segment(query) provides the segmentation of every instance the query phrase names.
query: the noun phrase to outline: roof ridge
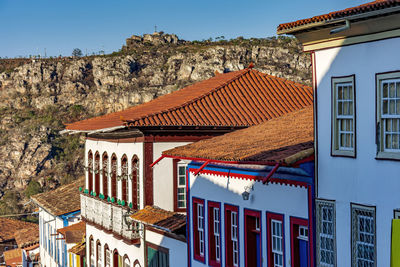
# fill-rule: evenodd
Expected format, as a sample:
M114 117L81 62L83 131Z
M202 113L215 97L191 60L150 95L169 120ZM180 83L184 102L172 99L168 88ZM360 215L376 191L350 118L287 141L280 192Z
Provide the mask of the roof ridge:
M177 110L184 107L196 102L210 95L216 91L222 88L241 77L243 75L251 71L252 70L248 68L244 68L246 69L238 70L238 74L233 77L225 82L209 91L178 106L167 109L164 109L157 112L147 114L136 119L129 121L132 122L137 121L144 118L157 115L166 112Z
M261 76L263 76L275 79L281 80L283 82L293 84L295 85L303 88L312 90L312 88L313 87L309 86L290 80L285 78L272 75L264 73L261 72L257 70L253 70L253 71L258 73Z

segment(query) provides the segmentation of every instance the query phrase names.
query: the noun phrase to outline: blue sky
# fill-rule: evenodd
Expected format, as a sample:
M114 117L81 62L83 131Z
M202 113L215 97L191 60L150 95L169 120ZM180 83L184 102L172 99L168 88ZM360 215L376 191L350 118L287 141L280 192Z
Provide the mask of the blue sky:
M107 53L118 51L125 42L125 39L133 34L139 35L154 32L154 26L167 33L176 33L181 39L190 40L199 40L224 36L228 39L240 36L261 38L275 35L278 24L292 21L358 5L370 1L360 0L305 0L301 1L289 0L250 0L244 1L232 0L228 1L214 0L162 0L145 1L131 0L117 0L111 1L95 0L0 0L0 57L11 57L35 55L44 55L45 49L47 56L56 56L60 55L69 56L74 48L79 48L85 53L97 52L103 50Z

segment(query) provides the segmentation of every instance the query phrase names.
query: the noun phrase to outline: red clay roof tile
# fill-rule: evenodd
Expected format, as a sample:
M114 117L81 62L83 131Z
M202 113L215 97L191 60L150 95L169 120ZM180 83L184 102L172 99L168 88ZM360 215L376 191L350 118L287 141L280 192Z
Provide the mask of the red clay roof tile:
M393 7L400 5L400 0L377 0L372 2L371 2L354 7L349 8L342 10L328 13L323 15L315 16L311 18L303 19L288 23L280 24L277 29L278 32L284 30L291 29L308 24L320 22L327 21L339 18L343 18L348 16L365 13L377 10Z
M242 70L218 75L207 80L202 81L138 106L132 107L125 110L81 121L67 125L66 130L79 131L92 131L128 125L135 127L158 126L217 126L240 127L258 124L272 118L311 104L313 100L312 88L280 78L265 74L253 69ZM121 116L127 121L122 121Z
M204 140L168 150L163 152L163 155L187 158L208 159L224 161L254 162L277 163L281 163L288 165L313 154L313 111L312 104L304 108L270 120L261 124L209 139Z

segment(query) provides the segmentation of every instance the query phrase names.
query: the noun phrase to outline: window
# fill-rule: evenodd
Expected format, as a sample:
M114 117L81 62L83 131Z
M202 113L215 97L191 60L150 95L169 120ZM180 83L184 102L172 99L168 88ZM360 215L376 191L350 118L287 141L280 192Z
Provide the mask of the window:
M205 248L204 243L204 200L193 198L193 230L194 254L194 258L199 261L204 262L204 256L205 252L204 251Z
M105 267L110 267L111 265L111 256L110 249L109 251L108 245L103 246L105 247L104 252L105 256L104 254L105 262Z
M115 154L113 154L111 160L111 197L117 198L117 158Z
M239 266L239 240L238 236L239 232L238 215L238 208L239 207L225 204L225 232L226 262L226 266Z
M109 195L108 190L108 185L109 169L109 165L108 156L106 152L103 153L102 162L102 170L103 188L103 194L106 200Z
M145 266L152 267L169 267L169 250L165 248L156 246L152 244L148 243L147 244L147 265Z
M97 267L101 267L102 265L102 260L101 245L98 239L97 243L96 248L97 266Z
M90 267L94 267L95 265L95 261L94 246L94 241L92 237L91 236L89 246L90 258L89 256L90 263Z
M208 201L208 230L209 252L209 266L221 266L221 248L220 225L220 203Z
M284 236L283 219L284 219L283 215L270 213L267 213L268 231L268 266L279 267L284 267Z
M355 96L354 75L350 76L332 78L332 151L332 155L339 156L346 156L355 157L356 146L355 141Z
M88 188L89 192L92 192L93 188L93 155L91 151L89 151L88 156L87 166L88 176Z
M132 159L132 172L131 176L132 192L132 197L131 201L133 205L133 209L141 210L140 209L140 189L139 170L139 161L136 155L134 155Z
M173 169L174 175L173 173L174 185L174 207L175 211L180 212L185 212L186 210L186 172L187 164L182 161L181 161L174 159L173 163L174 167Z
M352 234L352 266L365 266L372 267L376 266L376 249L375 214L375 207L370 207L353 204L351 206L351 218L352 226L351 224Z
M123 267L130 267L130 261L127 255L125 255L124 258Z
M99 152L96 152L95 156L94 165L95 182L94 186L94 190L97 194L97 196L100 192L100 156Z
M332 267L336 266L336 238L335 215L335 206L334 202L330 201L322 200L316 200L317 237L317 260L318 266L327 267Z
M400 159L400 85L400 72L395 73L379 74L377 76L377 145L378 149L377 156L379 158L393 158Z
M127 202L128 198L128 160L125 154L122 158L121 163L121 177L122 189L122 193L121 200Z

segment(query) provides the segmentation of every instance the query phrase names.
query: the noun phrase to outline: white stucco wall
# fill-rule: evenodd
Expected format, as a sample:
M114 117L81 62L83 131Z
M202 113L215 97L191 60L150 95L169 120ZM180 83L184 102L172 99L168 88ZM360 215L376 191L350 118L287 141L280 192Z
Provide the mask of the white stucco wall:
M86 140L85 149L85 166L87 166L87 158L89 150L91 150L93 154L93 159L97 151L98 151L100 155L100 168L102 168L102 156L104 152L107 152L108 158L109 169L111 172L111 158L113 153L115 153L117 158L117 175L121 175L121 160L124 154L128 159L128 167L131 171L132 158L135 154L139 160L139 175L141 183L140 184L140 193L143 197L143 173L144 165L143 146L143 142L131 143L122 143L102 141ZM122 188L122 182L117 180L118 186L117 198L121 200ZM100 172L100 190L103 195L103 182L102 172ZM108 177L108 195L111 195L111 177ZM128 198L130 201L132 192L131 183L127 183L129 184L129 194ZM86 172L86 188L88 188L88 172ZM141 197L140 207L144 207L143 198ZM93 187L95 176L93 172Z
M40 253L40 259L42 266L48 266L46 267L57 266L62 266L63 261L64 262L63 254L63 249L64 249L62 240L56 240L56 238L61 237L61 235L55 236L50 234L55 234L57 230L64 227L64 222L62 218L57 216L53 216L45 210L39 207L39 231L40 245L39 249ZM80 221L79 213L77 213L75 217L68 219L68 225L74 224ZM52 255L48 244L48 240L50 239L53 244L53 253ZM56 247L59 251L60 260L56 263ZM67 250L74 245L67 244ZM67 253L65 253L64 256L67 257ZM61 262L61 265L58 263Z
M375 127L376 122L375 107L376 103L375 92L375 74L384 72L400 70L400 55L397 50L400 45L400 38L385 40L323 50L315 52L316 60L317 95L318 115L318 198L336 200L337 266L351 266L351 253L350 202L355 203L376 206L377 246L377 266L390 266L390 261L391 220L393 216L393 209L400 208L399 179L400 162L385 160L376 160ZM331 76L343 76L355 74L356 102L356 128L357 158L330 157L331 136Z
M169 158L165 158L153 167L153 189L154 205L166 210L173 211L174 207L173 172L173 160ZM153 161L157 160L162 154L163 151L188 144L188 142L158 142L153 144Z
M229 204L239 206L239 254L240 266L245 266L244 217L244 209L248 209L261 211L261 227L262 249L263 266L267 266L267 235L266 212L280 213L284 215L284 230L285 266L290 266L290 216L306 219L308 219L308 206L307 189L303 187L298 187L271 183L267 185L262 184L262 182L255 182L250 180L211 175L201 174L195 178L192 172L190 174L190 210L193 210L192 203L192 198L195 197L205 199L204 207L207 207L207 201L215 201L221 203L221 246L222 250L221 257L221 262L225 263L225 231L224 204ZM207 222L208 214L207 208L205 208L205 253L206 265L208 262L208 226ZM254 185L254 190L250 192L250 200L244 201L241 195L244 191L245 186L250 186ZM190 245L191 249L192 266L205 266L204 264L194 260L193 255L194 246ZM191 243L193 244L193 230L190 228ZM190 226L193 227L193 218L191 212L190 217Z
M141 238L141 244L136 246L137 245L131 245L126 243L119 239L114 238L114 236L96 228L93 226L86 224L86 260L88 267L90 263L89 240L92 235L94 242L95 247L98 239L101 245L102 258L104 267L105 254L104 256L104 247L106 243L110 249L111 255L111 265L112 267L113 253L114 249L118 250L119 255L123 256L126 254L130 261L132 267L135 260L137 260L140 262L141 266L145 266L144 263L144 250L143 241ZM96 258L96 249L94 249L95 253L95 260Z

